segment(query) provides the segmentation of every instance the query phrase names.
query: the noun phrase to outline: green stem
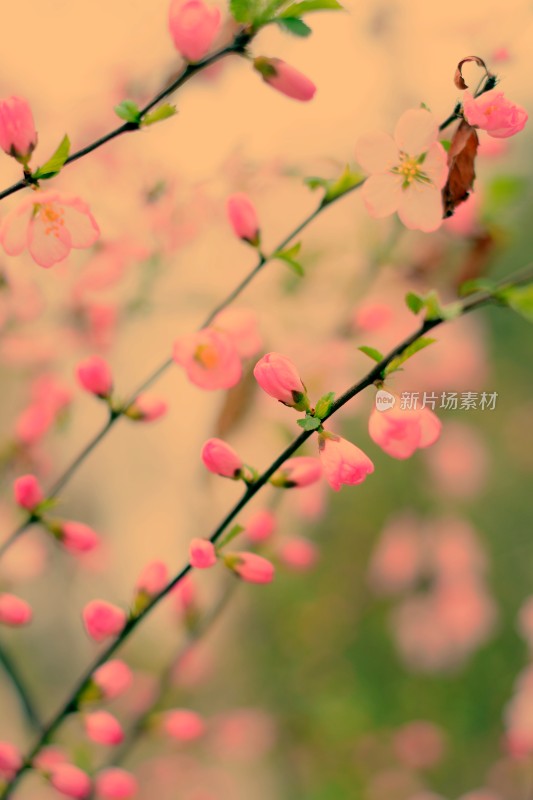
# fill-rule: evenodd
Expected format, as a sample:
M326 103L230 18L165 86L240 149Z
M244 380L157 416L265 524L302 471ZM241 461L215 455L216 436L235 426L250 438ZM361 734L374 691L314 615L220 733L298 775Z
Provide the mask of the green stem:
M22 710L29 724L37 731L42 731L43 727L39 714L31 697L19 673L18 669L9 655L1 646L0 648L0 663L5 673L9 678L15 689Z

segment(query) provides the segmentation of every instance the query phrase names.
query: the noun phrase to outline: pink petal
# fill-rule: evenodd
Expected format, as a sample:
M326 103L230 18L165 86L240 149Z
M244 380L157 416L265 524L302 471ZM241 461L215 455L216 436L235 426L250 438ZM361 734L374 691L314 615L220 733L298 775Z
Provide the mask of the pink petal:
M65 224L70 233L71 239L71 246L75 248L85 248L91 246L99 238L100 232L99 227L86 204L79 200L75 200L64 204L64 218Z
M434 115L422 108L408 110L399 119L395 129L394 139L398 148L411 156L416 156L428 151L429 147L435 142L438 134L438 125Z
M27 247L29 217L30 209L33 203L33 198L29 198L5 217L0 233L0 239L5 250L8 255L18 255Z
M375 133L365 134L358 139L355 148L356 159L366 172L373 173L377 173L386 172L399 162L399 157L398 150L391 136L383 132L377 132Z
M372 217L379 218L387 216L396 211L402 198L402 181L400 176L388 173L390 174L383 174L373 175L368 178L362 188L362 197L366 207Z
M443 220L443 211L441 191L432 185L422 184L415 181L403 194L398 210L399 218L407 228L427 232L431 232L439 228Z
M30 223L28 231L28 245L30 253L36 263L45 268L49 268L66 257L69 253L71 249L71 240L69 232L64 226L59 226L57 230L53 232L47 233L46 228L38 215Z
M445 150L439 142L434 142L430 147L425 159L422 165L422 169L430 179L435 186L440 189L445 185L448 175L448 171L447 156Z

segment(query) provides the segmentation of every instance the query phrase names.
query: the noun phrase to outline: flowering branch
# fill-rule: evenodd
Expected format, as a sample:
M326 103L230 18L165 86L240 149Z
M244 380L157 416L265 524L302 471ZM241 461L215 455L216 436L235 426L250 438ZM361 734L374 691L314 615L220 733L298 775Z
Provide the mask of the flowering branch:
M491 290L478 292L457 304L452 315L435 312L424 319L418 329L394 348L384 357L359 381L347 389L329 408L321 417L321 421L327 420L367 387L384 380L388 366L429 331L453 319L490 304L502 305L502 293L533 281L533 266L529 266L517 276L509 278ZM0 800L8 800L24 774L31 768L33 760L69 715L77 711L80 697L89 684L93 673L115 653L151 612L185 577L194 568L188 562L161 591L153 596L138 614L129 617L119 635L98 657L80 679L67 700L46 727L26 757L23 764L9 781L0 796ZM314 434L314 430L304 430L274 461L253 483L247 484L243 494L211 534L210 541L214 544L220 539L230 524L284 463L291 456Z

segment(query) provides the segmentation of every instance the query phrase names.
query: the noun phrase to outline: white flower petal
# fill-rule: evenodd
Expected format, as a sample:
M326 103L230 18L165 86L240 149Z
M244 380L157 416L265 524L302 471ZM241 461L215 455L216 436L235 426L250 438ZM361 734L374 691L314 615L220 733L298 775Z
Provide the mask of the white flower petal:
M357 141L355 147L356 159L365 171L369 173L381 173L386 172L394 166L398 164L400 160L398 150L391 136L383 132L376 132L363 135Z
M398 213L400 219L405 226L410 229L431 232L439 228L443 220L443 208L441 191L432 185L414 182L408 189L404 191L399 204Z
M32 257L38 264L44 268L49 268L66 257L69 253L71 249L71 241L69 231L63 226L59 226L54 231L50 231L49 227L45 225L38 215L30 222L28 234L28 248Z
M421 108L419 109L410 109L403 114L398 121L395 129L394 138L396 144L399 150L403 151L411 156L417 156L427 151L435 141L438 134L438 124L434 115L425 109Z
M421 168L436 187L441 188L445 185L448 175L447 155L444 149L440 143L436 142L431 145Z
M0 239L7 254L12 255L18 255L24 250L27 245L28 227L30 219L31 209L33 204L31 198L27 199L7 215L3 222L0 232Z
M371 216L378 218L386 217L396 211L400 202L402 193L402 180L400 176L393 174L388 173L369 176L364 184L361 191L363 200L367 209Z

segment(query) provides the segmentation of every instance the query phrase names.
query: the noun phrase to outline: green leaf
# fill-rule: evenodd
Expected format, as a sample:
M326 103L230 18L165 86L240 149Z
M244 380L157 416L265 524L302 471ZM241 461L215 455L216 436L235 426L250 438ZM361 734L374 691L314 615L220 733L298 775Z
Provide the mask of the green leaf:
M385 370L385 375L388 375L399 369L399 367L414 355L421 350L424 349L436 341L435 339L427 337L421 337L404 349L397 357L392 360Z
M494 282L488 279L480 278L482 279L474 279L463 282L459 288L459 292L460 296L465 296L476 293L480 291L487 291L492 292L496 288Z
M293 35L304 38L309 36L312 32L311 28L304 22L302 20L295 17L288 17L284 18L278 18L273 21L278 24L281 29Z
M354 171L347 165L339 178L329 183L329 184L324 197L324 202L328 203L340 197L356 186L361 185L365 179L363 174Z
M446 152L450 152L449 151L451 147L451 140L440 140L440 143Z
M330 182L326 179L319 177L315 176L312 176L304 178L304 182L312 191L318 188L322 188L327 189Z
M301 2L296 2L291 4L284 10L280 16L285 17L300 17L307 13L325 10L344 10L343 6L336 0L301 0Z
M260 5L258 0L230 0L230 11L233 17L237 22L244 23L250 23L254 21L260 12Z
M405 298L405 302L408 307L414 314L418 314L424 307L424 299L419 295L413 292L408 292Z
M273 259L280 260L287 264L299 277L303 277L305 274L303 267L296 259L296 257L299 253L301 248L301 243L297 243L291 247L284 249L286 250L276 251L272 257Z
M321 426L321 420L317 417L309 416L305 417L297 420L297 424L306 431L313 431L317 429Z
M383 360L384 356L380 351L374 348L366 346L361 346L357 349L378 363Z
M217 543L216 548L218 552L220 550L228 544L241 533L246 529L241 525L237 524Z
M442 305L439 297L436 291L432 290L425 295L421 295L411 292L407 294L405 300L407 305L413 313L417 314L423 309L425 309L425 320L431 320L441 319L446 320L451 320L459 316L462 310L462 304L458 302Z
M141 126L148 126L176 115L177 111L175 106L167 103L162 105L145 115L142 119Z
M529 321L533 322L533 283L525 286L508 288L497 293L498 298L502 300L512 309L524 317Z
M316 405L315 412L315 416L321 420L325 418L329 412L334 401L335 396L335 392L329 392L320 398Z
M40 167L39 166L33 176L37 180L48 179L58 174L61 170L68 158L70 151L70 141L68 135L65 135L51 158Z
M141 114L140 110L135 102L128 100L124 100L118 105L114 109L118 117L128 122L140 124L141 120Z

